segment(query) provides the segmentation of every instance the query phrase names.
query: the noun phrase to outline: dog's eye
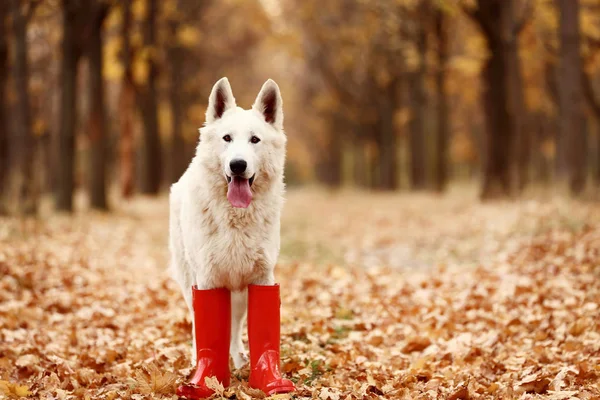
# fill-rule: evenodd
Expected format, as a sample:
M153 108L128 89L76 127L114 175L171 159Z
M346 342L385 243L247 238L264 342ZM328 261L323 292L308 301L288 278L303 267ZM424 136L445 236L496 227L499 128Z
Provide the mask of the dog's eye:
M224 141L227 142L231 142L232 140L231 136L229 135L225 135L223 138Z
M255 144L260 142L260 138L259 138L256 136L252 136L250 140L251 142L251 143Z

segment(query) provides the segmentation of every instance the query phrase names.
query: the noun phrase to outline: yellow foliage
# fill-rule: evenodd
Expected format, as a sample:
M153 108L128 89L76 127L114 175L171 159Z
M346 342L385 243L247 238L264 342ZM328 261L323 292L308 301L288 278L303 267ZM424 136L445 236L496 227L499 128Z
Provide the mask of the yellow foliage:
M471 76L471 77L479 75L483 64L481 60L472 58L457 56L452 59L450 63L451 68L460 72L466 76Z
M593 75L596 71L600 70L600 52L594 52L593 54L585 58L585 60L584 69L587 74Z
M151 47L147 46L142 48L133 61L132 65L132 69L135 82L139 84L144 84L148 78L149 70L149 63L150 59L156 57L156 50Z
M40 118L36 118L33 125L32 130L34 135L39 137L43 135L46 131L47 130L47 126L46 121Z
M552 31L556 32L558 29L558 16L557 11L554 5L555 1L553 0L538 0L536 6L535 12L533 15L534 20L537 22L538 26L542 27L548 31Z
M132 64L132 70L135 83L141 84L145 83L148 77L149 71L149 66L145 59L141 58L135 58Z
M130 42L131 46L136 47L141 47L143 44L143 37L140 31L133 31L130 37Z
M119 26L122 22L122 8L119 6L115 7L112 7L111 10L108 15L105 22L105 28L108 29L114 28Z
M452 139L451 144L450 152L453 162L462 163L471 163L477 161L477 153L473 142L467 132L461 131L456 133Z
M554 140L552 139L547 139L542 142L542 143L540 147L541 152L545 158L549 160L553 160L555 158L556 152L556 145Z
M201 38L201 34L197 28L187 25L183 25L185 26L181 26L177 32L177 40L179 44L185 47L192 47L196 46L199 42Z
M205 111L206 113L207 104L202 104L196 103L188 107L186 111L186 115L187 119L191 121L195 121L195 128L199 128L204 121Z
M484 39L481 35L473 35L468 31L466 33L471 34L465 38L465 53L464 51L466 57L471 57L475 59L483 60L487 58L487 47L486 43Z
M390 83L392 79L392 75L391 74L388 70L385 65L379 64L378 68L375 69L375 78L377 85L379 88L383 88L387 87Z
M450 16L454 16L461 11L456 0L436 0L435 4L445 13Z
M165 101L161 101L158 106L158 120L160 129L159 130L163 136L172 135L171 127L172 125L172 115L170 105L170 103Z
M595 38L600 40L600 16L596 13L590 13L582 12L580 14L581 32L584 33L584 36Z
M544 95L543 88L538 86L531 86L526 88L524 92L525 96L525 102L528 109L532 111L538 111L544 109Z
M120 36L113 36L105 43L103 51L104 51L104 58L103 73L105 78L109 80L117 80L121 78L123 74L123 67L119 59L119 53L122 47L122 42Z
M319 111L329 111L334 110L338 107L338 102L336 98L327 92L322 91L313 98L312 104L315 109Z
M168 19L175 18L179 18L179 12L177 8L177 1L169 0L161 2L162 6L161 12L162 11L164 17Z
M146 0L133 0L131 12L135 19L143 19L145 16L147 11L147 7Z
M407 125L411 117L411 113L409 108L405 107L403 107L395 112L394 119L394 124L396 127L400 129Z
M403 52L405 66L408 71L415 71L419 66L420 57L415 46L407 46L407 47L404 53Z

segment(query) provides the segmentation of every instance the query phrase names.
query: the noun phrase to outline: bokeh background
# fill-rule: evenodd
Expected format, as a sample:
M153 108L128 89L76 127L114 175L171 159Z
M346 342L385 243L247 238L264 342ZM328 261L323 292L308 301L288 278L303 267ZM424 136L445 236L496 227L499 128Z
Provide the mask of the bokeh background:
M239 106L250 107L265 79L274 78L282 89L288 145L286 202L281 218L281 252L274 272L281 287L281 369L297 385L296 399L600 399L600 1L587 0L0 0L0 215L0 248L0 399L176 399L175 388L194 372L191 359L191 319L179 288L168 270L168 187L180 177L194 153L212 85L222 76L228 76ZM232 387L219 390L218 398L245 399L265 397L248 386L249 366L232 371Z
M136 194L158 194L179 178L193 155L211 86L223 75L230 78L239 105L249 107L266 78L277 80L284 95L285 125L289 139L287 185L320 184L335 188L349 186L377 190L429 190L443 192L452 182L474 182L481 198L515 197L530 187L553 185L579 195L600 185L600 6L596 0L303 0L3 0L0 5L0 187L2 212L31 214L46 208L70 211L76 206L104 209Z

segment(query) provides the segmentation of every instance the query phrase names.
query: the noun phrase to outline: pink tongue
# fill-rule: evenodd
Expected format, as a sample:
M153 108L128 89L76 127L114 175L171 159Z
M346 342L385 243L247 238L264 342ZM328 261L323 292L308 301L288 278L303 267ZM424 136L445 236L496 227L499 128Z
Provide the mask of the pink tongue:
M228 190L227 197L232 206L238 208L247 208L252 200L252 193L250 189L249 180L238 177L232 177L231 181L228 185Z

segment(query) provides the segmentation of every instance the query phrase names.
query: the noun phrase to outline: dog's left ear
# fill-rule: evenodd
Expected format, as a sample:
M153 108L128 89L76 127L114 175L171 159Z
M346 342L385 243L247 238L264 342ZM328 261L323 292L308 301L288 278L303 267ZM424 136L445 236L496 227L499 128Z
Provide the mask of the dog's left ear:
M266 122L270 124L275 128L279 130L283 130L283 118L282 99L278 85L273 80L268 79L263 85L254 103L253 108L261 114Z

